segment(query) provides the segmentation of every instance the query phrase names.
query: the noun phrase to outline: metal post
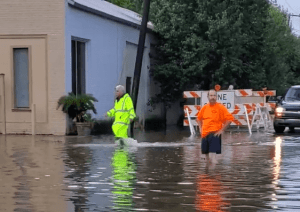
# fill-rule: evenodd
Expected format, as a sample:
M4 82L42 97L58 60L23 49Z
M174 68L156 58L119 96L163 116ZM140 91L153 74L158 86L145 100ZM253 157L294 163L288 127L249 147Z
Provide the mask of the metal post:
M250 136L252 133L252 129L250 127L249 119L247 109L245 105L244 106L245 113L247 121L247 123Z
M192 123L191 118L190 118L188 109L186 109L185 113L186 111L188 119L189 123L189 124L191 135L192 136L196 134L195 131L194 127Z
M1 78L1 83L0 83L2 87L1 88L1 109L2 125L2 134L6 134L6 121L5 104L5 83L4 78L5 80L5 76L4 74L0 74Z
M32 109L31 114L32 129L32 135L35 135L35 127L36 123L34 122L36 122L35 113L35 104L32 104L32 106L31 111Z
M139 88L140 78L142 64L144 47L146 34L148 18L150 4L150 0L144 0L144 7L142 21L140 31L138 46L137 52L136 59L134 74L132 91L131 95L132 97L134 109L136 110L137 101L138 97L138 92ZM131 126L131 137L133 137L133 127L134 123L132 123Z

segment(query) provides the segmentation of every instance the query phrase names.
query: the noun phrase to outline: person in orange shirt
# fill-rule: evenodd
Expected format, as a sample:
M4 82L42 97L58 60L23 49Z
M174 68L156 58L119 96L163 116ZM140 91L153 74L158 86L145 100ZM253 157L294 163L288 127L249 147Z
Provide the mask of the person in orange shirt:
M197 121L202 138L201 147L202 154L206 154L207 161L209 158L209 153L221 154L221 135L234 118L229 112L225 106L217 102L217 92L214 90L209 90L208 97L209 103L203 106L197 116Z

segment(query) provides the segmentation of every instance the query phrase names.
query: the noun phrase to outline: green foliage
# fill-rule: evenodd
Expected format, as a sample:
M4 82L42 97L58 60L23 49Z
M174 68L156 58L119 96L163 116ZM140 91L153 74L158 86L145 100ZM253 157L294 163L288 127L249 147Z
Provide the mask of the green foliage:
M248 88L259 89L265 86L282 92L285 88L299 79L299 40L291 34L287 22L286 16L263 0L152 0L150 18L159 36L157 47L157 58L158 62L153 72L154 78L161 84L161 94L152 99L155 101L167 103L175 100L182 95L182 91L198 84L201 89L207 90L216 84L225 85L233 84L235 88Z
M125 8L131 10L140 14L142 13L142 10L143 0L107 0L107 1L123 8Z
M299 75L297 70L300 66L299 61L300 57L299 50L300 45L298 38L292 35L289 27L287 18L286 14L280 12L277 8L270 6L268 10L269 14L264 32L264 50L262 55L262 64L264 68L264 76L259 79L257 78L253 78L254 84L263 83L269 87L277 90L281 96L287 88L291 85L295 84L299 84Z
M86 111L91 110L96 114L97 114L96 108L94 106L94 102L98 102L98 100L92 96L87 94L80 94L76 95L70 92L67 96L63 96L58 100L58 104L57 109L61 106L62 106L62 110L63 112L68 114L71 119L77 118L76 119L77 122L92 122L91 114L87 113L86 112Z
M216 84L221 84L223 88L231 84L236 88L247 88L260 89L265 86L271 89L276 89L278 94L282 94L287 87L294 84L299 84L300 76L300 40L292 35L288 25L288 21L286 15L263 0L151 0L150 13L149 19L154 23L155 31L158 36L156 66L151 71L155 79L161 86L161 93L155 97L151 99L153 105L162 101L166 106L170 106L172 102L181 97L183 90L191 89L196 85L205 90L209 89ZM142 14L143 0L109 0L107 1Z

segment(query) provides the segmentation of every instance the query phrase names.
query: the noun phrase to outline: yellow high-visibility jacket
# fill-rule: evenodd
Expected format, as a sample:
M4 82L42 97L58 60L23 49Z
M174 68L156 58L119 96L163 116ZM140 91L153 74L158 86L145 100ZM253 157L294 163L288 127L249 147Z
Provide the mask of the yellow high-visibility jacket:
M115 117L114 124L113 122L112 128L114 133L116 137L121 138L128 138L128 136L127 131L130 124L130 119L133 120L136 116L133 105L133 103L129 95L126 92L126 94L122 96L119 100L119 102L116 98L114 107L106 113L110 117Z

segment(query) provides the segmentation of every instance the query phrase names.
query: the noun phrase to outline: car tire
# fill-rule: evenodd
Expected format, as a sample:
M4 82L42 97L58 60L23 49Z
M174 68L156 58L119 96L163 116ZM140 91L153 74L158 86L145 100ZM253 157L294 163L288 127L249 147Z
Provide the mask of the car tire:
M285 126L278 126L274 125L274 129L276 133L283 133L285 129Z
M289 127L289 130L292 132L296 131L295 130L295 128L293 127Z

